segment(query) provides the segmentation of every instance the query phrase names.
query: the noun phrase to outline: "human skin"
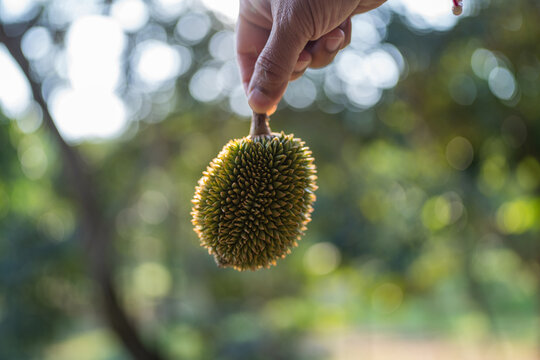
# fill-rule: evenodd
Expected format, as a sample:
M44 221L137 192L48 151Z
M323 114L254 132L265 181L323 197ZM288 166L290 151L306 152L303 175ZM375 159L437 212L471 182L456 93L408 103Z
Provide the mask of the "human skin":
M320 68L330 64L338 52L350 43L351 35L351 16L375 9L387 0L240 0L240 10L237 28L237 54L242 80L249 104L255 113L271 114L281 99L289 82L301 76L307 68Z

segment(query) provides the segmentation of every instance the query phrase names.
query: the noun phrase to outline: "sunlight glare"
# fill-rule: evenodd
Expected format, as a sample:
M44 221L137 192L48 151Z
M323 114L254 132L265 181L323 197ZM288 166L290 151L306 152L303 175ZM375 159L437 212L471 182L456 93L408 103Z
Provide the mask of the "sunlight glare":
M346 92L347 96L352 104L362 109L365 109L373 106L381 99L382 95L382 90L378 88L373 86L357 84L358 85L348 84Z
M380 34L378 30L371 19L373 18L368 14L357 16L352 18L352 28L351 41L350 46L355 49L363 50L379 43L382 39Z
M68 31L66 43L68 62L68 71L70 82L75 89L83 89L97 92L106 91L113 92L118 85L120 77L120 58L126 42L125 36L117 22L108 17L98 16L86 16L75 21Z
M210 30L211 26L211 21L209 17L204 13L191 12L183 16L178 22L175 30L182 39L192 44L196 44L203 40L206 36Z
M229 97L229 104L232 111L241 116L249 117L252 113L252 109L249 107L247 97L243 88L242 85L238 85L231 93Z
M364 56L362 53L347 49L337 54L336 63L336 72L338 77L344 82L350 84L363 83L367 81L367 75L365 70L364 61Z
M190 4L191 0L153 0L153 9L155 14L160 18L165 21L171 21L176 18L177 18L179 14L183 12Z
M163 42L155 40L148 40L136 46L133 58L134 68L139 79L148 86L153 89L157 88L164 82L173 78L178 75L181 68L181 59L180 54L167 44Z
M1 110L9 117L15 117L20 115L25 111L29 104L31 93L30 87L23 74L6 49L3 44L0 44L0 80L0 102Z
M237 19L239 11L239 0L230 0L226 1L222 0L201 0L204 6L208 9L214 12L219 19L224 22L229 23L235 23Z
M317 90L314 83L310 79L306 77L302 77L290 83L284 95L284 101L292 107L296 109L303 109L308 107L315 101L317 94Z
M147 7L142 0L119 0L114 2L110 12L112 16L121 26L126 32L135 32L141 29L147 22L149 18Z
M218 70L212 67L203 67L194 74L189 84L189 89L192 96L197 100L203 102L210 102L218 99L222 93L223 85L221 81L219 81L219 74Z
M26 32L22 39L21 45L21 49L27 59L37 60L46 56L51 54L50 53L53 49L53 41L51 35L48 30L44 27L33 27Z
M454 16L451 10L452 6L451 1L443 0L394 0L389 3L395 11L404 15L404 20L409 23L412 27L422 30L432 29L441 30L447 30L453 27L458 22L458 17Z
M390 54L383 50L376 50L368 55L365 60L365 65L367 77L374 86L386 89L393 88L398 82L400 74L398 67L395 60Z
M8 23L21 21L25 16L35 9L35 5L36 5L34 0L0 0L0 19Z
M86 139L95 139L119 136L125 128L126 124L126 118L124 105L120 98L116 95L111 93L100 93L68 88L56 89L51 95L49 101L52 115L62 135L68 140L77 142Z
M516 93L517 88L516 81L513 74L507 69L502 67L496 67L491 71L489 76L488 81L489 88L494 95L500 99L505 100L510 100Z

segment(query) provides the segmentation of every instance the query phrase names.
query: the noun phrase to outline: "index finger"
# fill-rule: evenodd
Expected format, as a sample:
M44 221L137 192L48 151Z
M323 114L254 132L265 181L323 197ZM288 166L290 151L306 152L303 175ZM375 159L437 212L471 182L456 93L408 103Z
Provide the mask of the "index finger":
M237 29L237 42L236 47L238 63L240 68L240 72L243 85L246 92L252 77L257 59L262 50L265 46L271 31L261 27L250 22L241 15L238 20Z

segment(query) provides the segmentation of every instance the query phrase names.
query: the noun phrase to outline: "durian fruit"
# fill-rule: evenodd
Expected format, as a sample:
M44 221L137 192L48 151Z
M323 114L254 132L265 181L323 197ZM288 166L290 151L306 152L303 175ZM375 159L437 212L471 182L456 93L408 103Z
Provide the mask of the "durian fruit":
M285 257L297 243L305 230L313 208L316 175L316 170L311 152L301 139L282 133L270 133L267 115L253 114L250 136L230 141L210 164L199 181L193 200L192 222L203 246L212 254L220 267L231 267L237 270L254 270L275 265L277 259Z

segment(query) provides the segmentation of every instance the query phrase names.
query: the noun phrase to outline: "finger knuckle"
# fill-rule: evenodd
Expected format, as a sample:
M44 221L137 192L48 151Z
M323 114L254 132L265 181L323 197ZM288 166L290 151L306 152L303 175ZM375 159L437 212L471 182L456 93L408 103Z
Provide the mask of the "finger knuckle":
M317 26L318 23L314 17L313 4L310 2L295 1L291 2L288 2L276 10L275 21L279 27L288 29L305 38L312 38L316 32Z
M260 74L265 83L270 86L280 84L284 81L282 80L287 77L287 70L279 61L268 55L263 53L260 56L258 60L258 65Z

